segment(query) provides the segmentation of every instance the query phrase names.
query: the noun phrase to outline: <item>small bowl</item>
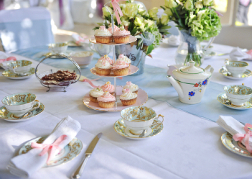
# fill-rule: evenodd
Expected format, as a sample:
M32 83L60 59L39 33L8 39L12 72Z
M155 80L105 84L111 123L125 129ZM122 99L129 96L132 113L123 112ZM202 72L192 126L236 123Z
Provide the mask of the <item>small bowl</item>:
M32 62L27 60L16 60L18 61L14 61L6 64L6 68L15 73L19 74L23 74L29 72L31 68Z
M252 90L251 88L243 85L229 85L224 87L224 90L226 94L228 99L232 102L230 103L236 106L243 106L245 102L249 101L250 97L251 99Z
M83 51L79 51L81 52L73 52L71 53L71 57L74 61L78 62L76 63L81 67L79 68L84 68L88 66L93 58L93 52Z
M248 63L247 62L237 61L231 61L227 60L225 63L227 70L231 73L233 77L239 77L245 72L248 65Z
M138 107L130 107L125 109L121 111L121 116L126 126L127 127L128 127L133 134L137 135L141 134L146 128L146 130L151 126L153 122L156 117L156 112L152 109L144 106L140 106Z
M62 53L66 52L67 48L68 48L68 44L65 42L61 43L57 43L49 44L49 47L48 47L51 52L57 54L58 53Z

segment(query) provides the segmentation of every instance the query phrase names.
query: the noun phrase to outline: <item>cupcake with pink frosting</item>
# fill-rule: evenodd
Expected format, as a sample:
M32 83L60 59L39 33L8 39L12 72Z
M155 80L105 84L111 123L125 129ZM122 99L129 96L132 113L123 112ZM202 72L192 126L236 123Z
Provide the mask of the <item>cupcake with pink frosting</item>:
M102 43L106 44L111 42L112 40L112 35L105 26L100 26L100 28L96 30L95 29L95 33L94 35L97 43Z
M102 86L101 87L101 88L104 92L107 91L113 95L115 91L115 89L114 85L112 85L109 81L107 82Z
M110 64L111 66L113 64L113 60L107 55L105 55L98 60L107 60Z
M131 61L128 57L123 55L124 54L120 54L117 60L118 61L122 60L123 61L124 61L129 64L130 67Z
M119 44L121 43L125 43L129 42L130 32L124 29L124 27L119 27L121 28L113 33L113 38L115 42L115 43Z
M121 30L120 29L120 28L115 25L114 26L114 31L113 33L112 27L112 23L110 23L108 30L112 35L115 31Z
M129 64L124 61L123 61L119 60L121 61L117 61L113 64L112 69L113 72L115 76L123 76L128 75L129 69Z
M123 89L123 93L124 94L120 95L120 99L123 105L126 106L132 105L136 103L137 98L137 94L135 93L133 93L129 90L131 89Z
M98 60L98 61L95 65L95 69L97 74L104 76L110 75L111 69L112 67L110 63L108 63L110 62L104 59L100 59L102 60Z
M138 89L139 89L138 85L134 84L130 81L127 81L125 86L123 87L123 91L124 89L128 89L133 93L139 94L138 93Z
M115 102L116 100L115 96L111 95L107 90L103 95L97 98L98 104L100 107L105 108L110 108L114 107Z

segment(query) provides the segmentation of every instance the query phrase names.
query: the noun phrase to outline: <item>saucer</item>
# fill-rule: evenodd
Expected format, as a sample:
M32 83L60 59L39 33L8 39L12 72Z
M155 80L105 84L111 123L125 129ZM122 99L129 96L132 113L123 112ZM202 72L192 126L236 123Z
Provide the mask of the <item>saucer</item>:
M89 108L94 110L101 111L113 112L117 112L129 107L134 106L140 106L144 104L148 100L148 96L146 92L143 90L139 88L138 93L137 99L135 104L128 106L123 106L119 98L119 96L120 94L121 96L123 87L121 86L117 86L116 89L117 101L117 105L116 105L112 108L103 108L98 105L98 103L95 103L91 101L90 100L89 92L84 96L83 101L84 105Z
M251 75L252 77L252 72L251 71L247 69L240 77L233 77L231 73L230 75L229 72L225 69L221 68L219 71L219 73L220 73L227 78L235 80L239 80L250 77Z
M216 55L216 52L213 52L213 51L209 53L204 56L204 59L208 59L211 58Z
M58 56L56 53L55 55L50 57L52 59L63 59L66 57ZM71 56L72 51L67 51L60 53L61 54L67 56ZM46 53L41 56L46 56L54 54L52 52L48 52Z
M28 113L27 115L20 119L18 119L15 117L14 117L13 113L10 113L4 106L0 107L0 118L4 119L5 121L12 122L24 122L30 120L30 118L31 118L38 115L43 112L45 107L44 106L40 101L40 108L34 110Z
M229 108L239 110L245 110L251 108L252 108L252 98L250 98L250 100L246 102L245 103L243 106L236 106L232 104L225 103L226 100L228 99L225 92L224 92L220 94L219 94L217 98L218 101L222 104Z
M110 75L106 76L102 75L96 73L96 68L94 67L90 69L91 73L98 76L107 77L122 77L120 76L115 76L113 73L113 71ZM131 75L135 73L140 69L138 67L131 65L130 64L130 68L129 71L127 75L122 75L125 76Z
M6 70L2 72L2 75L6 77L7 78L16 80L20 80L29 78L33 75L35 74L35 68L31 68L29 72L28 72L24 75L20 75L13 72L9 70Z
M62 164L70 161L80 154L81 151L83 147L81 140L75 138L67 145L54 157L52 159L49 164L48 166L46 163L44 167L50 167L60 165ZM28 151L32 149L31 147L31 143L34 142L41 143L45 140L47 136L42 136L44 137L38 137L34 139L31 140L23 145L19 151L19 155L27 153Z
M133 135L125 125L122 119L118 119L114 124L114 129L118 134L122 136L130 139L139 140L149 138L154 136L160 133L163 129L163 124L157 125L160 121L156 119L154 119L154 125L151 126L147 131L144 137L139 137L139 135Z
M222 133L221 139L222 143L228 150L232 151L232 152L245 157L252 158L252 154L249 153L246 148L242 143L238 141L238 142L234 140L231 134L227 132L226 131L223 135Z

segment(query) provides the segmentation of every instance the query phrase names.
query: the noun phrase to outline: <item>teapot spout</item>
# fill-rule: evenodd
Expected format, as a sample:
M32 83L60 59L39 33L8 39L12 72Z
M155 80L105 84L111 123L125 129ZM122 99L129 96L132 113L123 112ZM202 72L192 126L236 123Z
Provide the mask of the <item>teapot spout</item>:
M173 86L177 92L180 98L183 98L184 96L183 90L182 89L178 82L170 75L167 76L167 77L170 82Z

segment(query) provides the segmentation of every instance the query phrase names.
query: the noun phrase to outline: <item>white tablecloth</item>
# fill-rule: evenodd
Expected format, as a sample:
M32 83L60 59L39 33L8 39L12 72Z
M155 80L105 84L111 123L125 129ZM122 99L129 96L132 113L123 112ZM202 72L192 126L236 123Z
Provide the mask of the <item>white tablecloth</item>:
M0 119L0 178L16 178L7 171L6 166L16 151L20 148L23 143L35 137L48 134L54 127L59 120L68 115L77 120L81 123L82 129L77 136L83 143L84 147L80 156L70 162L59 166L41 169L32 177L35 179L59 179L69 178L79 165L85 151L94 136L101 132L104 134L87 164L84 170L82 178L95 179L133 179L189 178L196 179L231 178L252 178L252 173L251 166L252 160L235 154L226 149L220 141L220 137L225 131L215 123L198 117L172 107L166 103L149 99L145 106L152 107L157 113L165 116L164 127L163 131L155 137L139 141L132 140L124 138L116 133L113 128L114 122L120 118L120 113L99 112L86 108L82 102L82 98L91 88L88 84L79 82L69 87L66 93L60 92L46 92L46 88L42 87L34 75L31 79L16 81L7 79L0 75L0 99L9 94L26 91L31 92L36 94L38 99L45 105L45 111L39 115L26 122L20 123L10 123ZM169 64L174 64L174 58L176 49L163 45L152 53L153 59L147 58L146 63L164 68ZM210 64L216 69L211 80L223 84L241 84L242 82L252 87L252 79L248 79L241 81L234 81L226 79L218 72L227 56L210 58L204 62L203 67ZM231 47L220 45L214 45L214 50L218 53L222 53L231 51ZM41 65L41 70L50 68L45 65ZM37 62L35 60L32 65L36 66ZM18 59L25 59L25 58L18 56Z

